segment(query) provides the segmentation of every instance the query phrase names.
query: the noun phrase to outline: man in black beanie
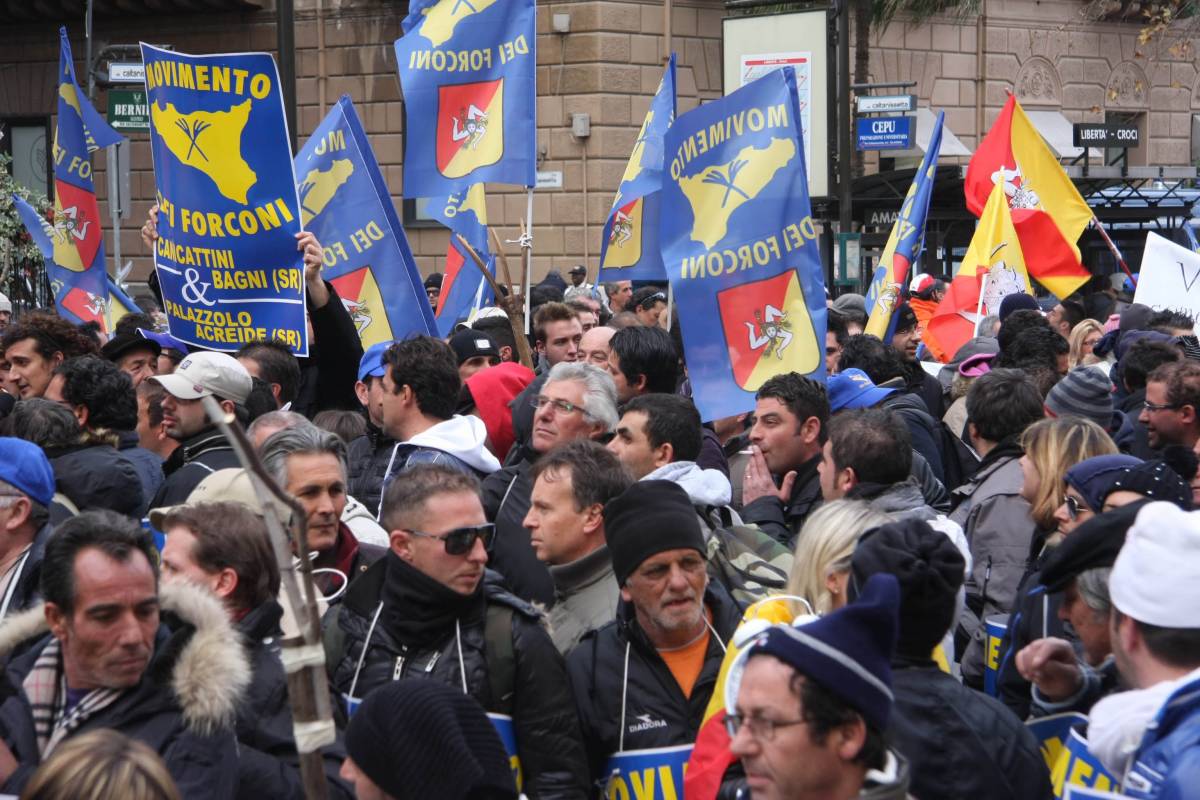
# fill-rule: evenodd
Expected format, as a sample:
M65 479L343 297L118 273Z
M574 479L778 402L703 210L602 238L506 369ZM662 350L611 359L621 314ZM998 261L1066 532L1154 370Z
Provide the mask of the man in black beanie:
M941 419L945 412L944 393L940 382L932 375L924 370L917 358L921 339L917 316L907 303L898 307L895 312L895 327L889 343L903 361L906 372L906 391L920 397L931 415L936 419Z
M604 506L604 530L616 580L622 591L615 621L586 635L568 656L568 667L594 781L609 776L605 764L612 755L633 750L692 744L712 694L728 640L741 618L735 603L718 583L708 583L704 540L696 513L685 490L671 481L640 481Z
M894 701L888 731L892 744L911 762L911 792L924 800L967 798L974 800L1035 800L1052 797L1049 774L1035 738L1001 702L966 687L937 667L932 655L958 615L958 592L964 581L965 562L958 549L947 536L918 519L887 524L863 535L852 557L851 598L870 576L880 573L895 575L900 587L899 635L892 665Z
M500 737L480 704L457 688L422 679L406 679L383 686L369 696L352 717L346 731L347 756L340 775L354 785L358 800L385 800L405 798L437 798L441 800L515 800L518 796L508 758Z

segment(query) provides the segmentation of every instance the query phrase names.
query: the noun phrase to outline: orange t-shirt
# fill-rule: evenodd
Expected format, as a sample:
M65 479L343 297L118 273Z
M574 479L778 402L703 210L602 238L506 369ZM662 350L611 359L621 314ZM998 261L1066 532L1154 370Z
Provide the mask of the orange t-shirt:
M694 686L703 668L710 636L710 632L706 624L704 634L694 642L681 648L668 650L657 650L660 656L666 664L686 697L690 698ZM706 607L705 612L707 617L711 616Z

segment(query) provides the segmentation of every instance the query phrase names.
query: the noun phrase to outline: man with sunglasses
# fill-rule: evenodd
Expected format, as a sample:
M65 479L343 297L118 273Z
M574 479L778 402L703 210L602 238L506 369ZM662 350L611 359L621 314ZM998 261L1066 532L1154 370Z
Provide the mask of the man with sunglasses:
M388 553L351 586L338 613L326 632L327 663L336 692L350 703L359 701L377 687L405 677L428 678L459 689L475 698L489 713L509 716L524 779L523 792L531 798L585 798L587 778L580 732L562 659L541 624L538 610L509 593L492 575L484 576L496 527L486 522L475 477L442 465L425 464L414 467L385 490L381 521L391 537Z
M559 363L551 369L545 382L529 403L533 413L532 435L528 445L522 447L517 461L484 479L482 490L487 517L497 525L497 543L490 566L502 574L511 590L520 597L550 606L554 603L554 585L546 565L538 560L531 543L530 531L523 524L530 507L533 488L532 465L543 454L560 444L581 439L601 440L615 428L618 419L616 390L608 373L592 365L577 363Z
M1145 400L1138 419L1146 427L1149 446L1157 450L1171 444L1178 444L1193 449L1200 438L1200 364L1185 360L1162 365L1153 370L1147 377Z

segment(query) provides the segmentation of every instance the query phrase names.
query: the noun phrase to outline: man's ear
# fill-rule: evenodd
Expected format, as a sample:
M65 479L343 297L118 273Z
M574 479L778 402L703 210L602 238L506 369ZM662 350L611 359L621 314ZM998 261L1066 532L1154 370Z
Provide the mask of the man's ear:
M73 408L73 412L81 428L87 428L88 420L90 416L89 409L83 405L75 405Z
M867 733L865 721L857 717L853 721L842 725L830 732L837 755L843 760L847 762L853 761L860 753L865 743Z
M640 394L645 393L648 382L647 376L643 373L639 373L637 380L633 388Z
M594 503L585 511L586 515L583 525L583 529L586 534L591 534L600 531L602 536L603 518L603 505L599 503Z
M509 362L514 361L513 349L511 346L501 345L499 349L501 360L503 362Z
M68 615L59 607L54 603L47 601L44 605L44 615L50 629L55 638L61 641L66 640L68 632Z
M356 381L354 388L357 399L362 406L366 407L369 403L368 396L369 391L367 385L362 381Z
M389 537L389 547L398 556L407 562L411 562L413 558L412 548L413 544L413 538L405 531L396 529L390 532Z
M847 467L838 471L835 475L835 480L839 489L843 494L854 488L858 483L857 476L853 468Z
M799 435L802 441L806 444L812 444L819 441L822 425L821 420L814 416L804 420L800 427Z
M234 414L236 405L233 401L229 400L220 400L220 405L223 411L228 414Z
M620 595L623 601L627 603L632 603L633 599L632 595L626 587L623 584L620 588Z
M670 463L674 460L674 452L673 447L669 442L665 442L658 447L654 449L653 454L656 467L660 467Z
M227 567L221 570L217 576L217 582L214 588L214 593L223 600L230 597L237 587L238 583L238 576L235 570Z

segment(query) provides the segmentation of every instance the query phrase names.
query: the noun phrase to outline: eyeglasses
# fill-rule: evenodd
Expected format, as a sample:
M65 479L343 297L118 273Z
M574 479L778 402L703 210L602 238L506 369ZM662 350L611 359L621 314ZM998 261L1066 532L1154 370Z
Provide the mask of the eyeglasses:
M1071 521L1076 521L1081 510L1084 510L1081 503L1075 496L1068 495L1064 498L1068 516Z
M471 551L477 538L481 539L486 550L490 550L495 536L495 525L491 523L486 523L480 526L459 528L442 534L434 534L408 529L409 534L420 537L441 540L448 555L464 555Z
M731 739L735 738L744 724L748 728L752 737L761 742L769 742L773 740L777 729L805 723L807 721L802 719L782 721L754 716L747 716L736 714L727 714L725 720L726 731Z
M556 410L565 414L570 414L578 411L585 414L584 407L564 400L545 397L540 395L530 400L532 408L540 410L548 404L552 404Z
M1147 401L1146 400L1143 404L1144 409L1148 412L1155 412L1165 410L1175 410L1181 407L1179 404L1157 404Z

